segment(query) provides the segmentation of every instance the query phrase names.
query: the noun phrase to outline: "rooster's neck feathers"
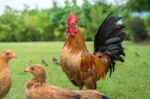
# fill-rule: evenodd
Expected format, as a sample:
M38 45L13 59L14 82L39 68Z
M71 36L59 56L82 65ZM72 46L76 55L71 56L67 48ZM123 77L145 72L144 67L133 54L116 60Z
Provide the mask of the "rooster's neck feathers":
M77 34L73 37L69 36L67 40L66 41L64 46L68 46L66 47L71 50L72 53L77 53L81 51L87 51L86 44L85 46L85 41L81 33L80 34L80 30L78 30Z

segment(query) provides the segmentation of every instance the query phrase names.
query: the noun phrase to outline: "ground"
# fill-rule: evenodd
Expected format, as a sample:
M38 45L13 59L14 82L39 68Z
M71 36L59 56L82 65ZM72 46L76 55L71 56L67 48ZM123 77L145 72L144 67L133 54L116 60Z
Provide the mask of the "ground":
M106 78L97 82L98 88L97 90L105 95L106 95L112 99L149 99L150 97L150 59L150 45L144 45L134 44L130 42L125 42L124 46L125 48L126 54L125 61L123 64L119 62L117 63L116 68L114 72L110 78L107 74ZM63 45L63 42L43 42L37 43L0 43L0 51L1 53L4 49L9 48L13 49L16 53L18 58L16 60L14 59L9 62L10 66L9 67L11 71L13 82L12 87L9 93L4 99L23 99L24 97L23 93L24 91L24 83L32 77L30 74L24 72L25 67L26 68L29 61L30 60L37 64L41 64L41 60L42 58L48 61L48 66L43 68L47 69L46 70L47 76L47 81L49 84L53 84L64 88L73 90L77 88L72 85L68 80L63 72L59 66L53 64L52 59L54 56L58 58L59 58L60 52ZM90 51L91 52L92 52L93 44L89 41L87 44Z

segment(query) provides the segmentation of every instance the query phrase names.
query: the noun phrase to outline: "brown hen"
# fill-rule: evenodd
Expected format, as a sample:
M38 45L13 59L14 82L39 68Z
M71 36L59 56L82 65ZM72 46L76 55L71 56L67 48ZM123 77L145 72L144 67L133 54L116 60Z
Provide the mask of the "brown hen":
M33 74L34 77L31 80L26 83L25 88L25 95L26 99L108 99L107 97L103 96L97 91L92 90L80 91L72 91L57 87L52 85L48 85L45 80L46 80L46 75L44 70L41 65L36 64L34 64L30 66L25 69L25 72L29 72Z
M10 49L8 49L4 51L0 56L0 99L4 99L2 98L9 92L11 85L11 75L9 71L8 64L9 60L13 58L16 58L16 56L14 52Z

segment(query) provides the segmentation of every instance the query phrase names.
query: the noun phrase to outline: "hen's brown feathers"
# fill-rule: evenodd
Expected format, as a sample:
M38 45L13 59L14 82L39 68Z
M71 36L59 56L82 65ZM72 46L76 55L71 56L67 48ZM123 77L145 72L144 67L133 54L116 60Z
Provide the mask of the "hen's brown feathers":
M44 77L45 71L41 68L43 67L40 67L36 65L37 66L33 65L35 66L29 66L25 71L32 73L34 75L33 79L28 82L27 83L25 87L25 95L26 99L88 99L86 98L91 99L103 99L103 96L97 91L87 90L89 91L77 91L79 90L72 91L61 88L51 85L49 85L46 83L45 82L46 78L45 80L45 77L43 82L43 78L40 77ZM27 86L30 85L30 88ZM35 69L30 69L33 68Z
M13 59L15 55L16 56L14 52L13 51L9 49L9 50L4 51L0 56L0 99L1 99L9 92L11 85L11 76L8 66L8 62L12 57Z
M9 91L11 86L11 78L10 73L8 68L2 68L4 69L0 70L0 99L4 97Z

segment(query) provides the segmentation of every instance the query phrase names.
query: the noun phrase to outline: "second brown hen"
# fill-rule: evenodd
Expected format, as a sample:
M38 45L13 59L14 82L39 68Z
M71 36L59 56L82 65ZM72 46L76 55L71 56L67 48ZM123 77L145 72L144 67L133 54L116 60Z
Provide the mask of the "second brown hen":
M48 85L45 80L46 80L46 75L44 70L40 65L36 64L30 66L25 69L25 72L29 72L33 74L34 76L31 80L26 83L25 88L25 95L26 99L108 99L107 97L103 96L97 91L93 90L79 91L78 90L72 91L65 89L57 87L52 85Z
M9 91L11 87L11 75L9 71L8 64L9 60L13 58L16 58L16 56L14 52L10 49L8 49L4 51L0 56L0 99L4 99L3 98Z

